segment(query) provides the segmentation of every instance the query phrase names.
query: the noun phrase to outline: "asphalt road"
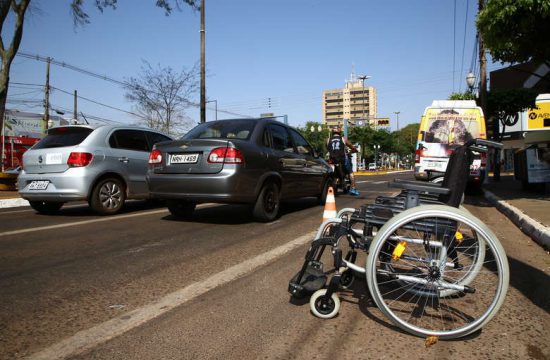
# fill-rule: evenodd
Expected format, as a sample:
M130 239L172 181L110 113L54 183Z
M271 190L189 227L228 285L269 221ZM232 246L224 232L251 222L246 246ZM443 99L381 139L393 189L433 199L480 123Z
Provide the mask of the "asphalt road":
M332 320L317 319L309 312L309 302L291 301L287 291L288 280L299 269L307 247L321 221L323 208L315 205L315 199L307 199L286 205L279 220L267 224L253 222L246 206L204 204L199 207L190 221L177 221L163 207L151 207L142 202L131 202L123 214L111 217L97 217L83 204L67 205L55 216L37 215L29 207L0 210L0 359L40 358L103 359L311 359L454 358L499 359L550 359L550 345L547 340L550 327L550 262L547 254L479 196L466 197L466 207L489 226L499 237L508 254L511 268L511 284L506 301L499 313L483 330L459 341L441 341L427 348L423 339L411 336L394 327L371 302L366 285L358 280L353 289L341 295L343 302L340 314ZM386 185L394 175L358 177L362 197L337 196L337 208L356 207L379 195L395 192Z

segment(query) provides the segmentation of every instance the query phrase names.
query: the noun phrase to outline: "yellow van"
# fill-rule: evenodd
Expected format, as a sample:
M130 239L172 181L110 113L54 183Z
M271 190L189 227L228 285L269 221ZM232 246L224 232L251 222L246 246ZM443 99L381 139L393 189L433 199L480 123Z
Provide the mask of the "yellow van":
M436 182L441 181L445 172L450 155L455 148L474 138L486 139L485 119L481 108L472 100L434 100L432 105L426 108L421 119L415 155L415 177L420 180L426 180ZM481 184L485 176L486 154L476 154L470 169L470 182Z

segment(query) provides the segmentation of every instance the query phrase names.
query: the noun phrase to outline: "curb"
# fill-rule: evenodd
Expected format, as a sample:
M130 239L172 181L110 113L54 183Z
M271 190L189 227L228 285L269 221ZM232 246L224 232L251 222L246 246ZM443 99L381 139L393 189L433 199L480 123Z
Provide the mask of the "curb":
M534 220L528 216L519 209L502 200L488 190L483 190L485 198L491 202L498 210L509 218L519 229L546 249L550 249L550 228Z
M28 201L21 198L12 198L8 199L0 199L0 208L9 208L13 207L30 206Z

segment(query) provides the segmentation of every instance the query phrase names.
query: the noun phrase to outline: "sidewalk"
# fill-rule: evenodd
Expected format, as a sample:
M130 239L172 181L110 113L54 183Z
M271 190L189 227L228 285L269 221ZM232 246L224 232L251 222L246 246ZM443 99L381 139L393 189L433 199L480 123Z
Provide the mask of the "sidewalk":
M523 189L520 181L515 180L512 175L504 175L499 182L494 182L491 176L489 182L484 184L483 188L485 196L495 207L509 218L519 228L538 243L547 249L550 249L550 189L548 183L544 192L537 192Z

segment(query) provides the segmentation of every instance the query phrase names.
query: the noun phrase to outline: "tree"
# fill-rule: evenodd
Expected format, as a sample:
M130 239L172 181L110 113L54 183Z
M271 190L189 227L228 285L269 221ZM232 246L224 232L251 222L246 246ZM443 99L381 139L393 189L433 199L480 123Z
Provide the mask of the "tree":
M0 55L1 59L0 80L0 128L2 128L3 124L6 101L8 93L9 77L12 62L19 48L23 33L24 20L26 12L28 11L31 0L0 0ZM89 16L83 8L86 0L71 0L70 5L75 26L84 25L90 22ZM196 9L198 0L156 0L155 5L164 10L166 15L170 15L174 8L181 9L182 5L188 5ZM116 10L117 0L95 0L92 5L102 12L109 7ZM6 34L4 25L11 12L15 18L13 31ZM7 48L5 40L11 34L11 39Z
M322 153L319 155L324 155L327 151L327 146L326 142L330 134L329 129L325 126L323 126L319 123L310 121L306 123L304 128L299 128L297 129L312 146L316 150ZM319 131L319 127L321 127L321 131Z
M526 62L532 60L536 62L545 63L550 66L550 19L550 0L489 0L483 10L478 14L477 27L483 39L485 45L489 50L493 59L503 62L517 63Z
M448 99L451 100L474 100L476 99L474 94L470 91L467 91L463 93L459 93L455 92L450 94Z
M193 94L197 92L199 85L197 78L198 74L197 64L189 72L184 69L178 73L174 71L171 67L162 67L159 65L154 69L147 61L143 60L143 65L141 69L141 74L136 78L131 78L127 79L125 88L126 92L125 97L136 104L138 112L142 115L144 119L142 123L147 126L164 132L168 134L173 134L181 132L183 125L190 123L186 120L185 109L191 105L190 99Z

